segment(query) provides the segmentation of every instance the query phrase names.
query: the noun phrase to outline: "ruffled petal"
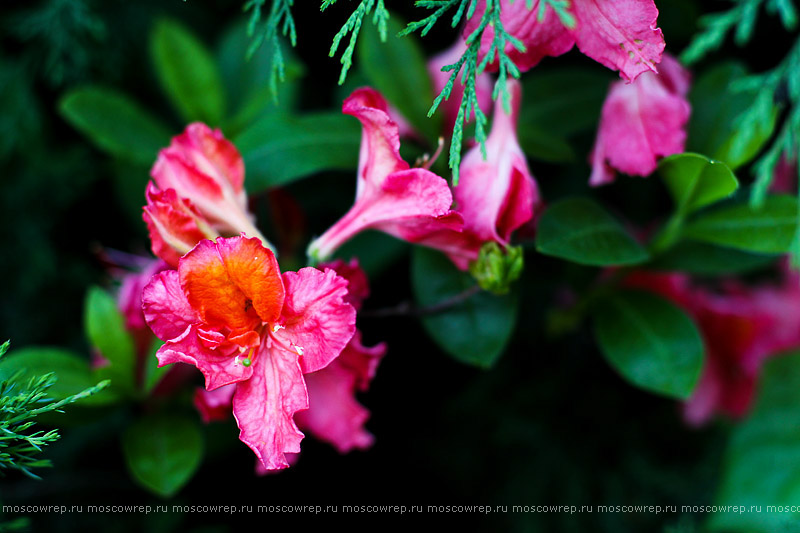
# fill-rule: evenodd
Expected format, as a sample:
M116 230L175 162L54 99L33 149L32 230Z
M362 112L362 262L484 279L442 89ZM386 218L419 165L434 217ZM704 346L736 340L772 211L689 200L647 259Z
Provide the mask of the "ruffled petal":
M525 71L533 67L546 56L559 56L570 50L575 45L575 39L568 29L564 27L556 13L548 5L545 10L545 17L540 21L538 20L539 0L533 0L530 10L525 1L502 2L501 11L501 21L506 32L518 39L525 45L525 51L520 51L510 43L506 43L505 52L521 71ZM485 0L479 0L473 16L468 20L463 33L465 39L477 29L486 6ZM490 26L485 29L481 39L480 60L488 53L494 38L494 29ZM497 59L486 69L491 71L498 70Z
M191 306L196 310L202 321L215 329L227 328L236 332L253 330L263 322L254 305L254 298L259 300L261 292L245 292L263 287L269 296L275 296L274 270L277 266L271 253L260 245L242 237L235 237L230 239L219 239L217 243L207 240L202 241L180 260L179 270L181 285ZM265 277L272 272L273 278ZM262 302L263 307L270 306Z
M347 281L328 268L324 271L308 267L295 272L287 272L283 274L283 281L286 288L286 295L281 321L283 328L273 332L273 336L290 349L301 355L300 362L304 373L313 372L323 368L336 358L353 336L355 329L356 310L347 301Z
M213 130L203 123L196 122L188 125L183 133L173 138L171 146L183 153L193 166L202 173L212 177L217 183L228 182L238 194L243 191L244 173L244 162L239 152L233 144L225 138L219 129Z
M223 342L213 347L208 347L213 344L203 339L197 326L192 325L180 336L167 341L156 353L160 367L177 362L188 363L198 368L204 376L206 389L213 390L222 386L250 379L253 372L253 366L245 366L242 362L243 357L236 354L239 347Z
M387 347L383 343L371 348L364 347L361 343L361 334L357 331L353 338L341 355L326 368L305 376L309 397L309 409L297 413L295 419L300 427L311 432L314 436L333 445L341 453L345 453L355 448L365 449L372 445L374 438L363 426L369 417L369 411L357 402L354 396L357 389L366 390Z
M146 322L156 336L163 341L168 341L182 335L189 326L199 321L199 317L188 301L180 285L178 272L173 270L156 273L142 291L142 308Z
M389 116L387 102L379 92L367 87L357 89L344 101L342 111L357 118L362 124L362 138L360 150L357 189L357 198L379 192L387 176L396 171L408 169L409 165L401 158L399 151L400 143L398 126Z
M659 158L683 151L686 139L686 127L690 113L690 106L685 96L685 78L689 75L684 71L676 76L676 64L671 64L663 77L650 72L643 73L634 83L615 82L611 87L603 106L600 124L592 158L593 171L590 180L590 185L600 185L614 180L612 168L630 175L647 176L655 170ZM674 93L669 87L676 88Z
M649 71L657 72L656 66L660 61L665 44L662 32L657 26L658 11L653 0L573 0L573 12L577 20L577 26L573 31L578 48L585 54L613 70L619 70L622 78L629 82L635 80L641 73Z
M296 412L308 408L308 398L297 354L268 341L265 349L257 355L253 367L253 373L249 380L237 384L233 400L233 413L240 431L240 439L252 449L267 470L279 469L288 467L289 463L285 454L300 452L300 442L304 436L297 427L293 419Z
M358 312L364 300L369 296L369 283L366 275L359 265L357 258L353 258L348 262L339 259L329 262L320 264L319 268L324 270L329 268L333 270L348 282L347 291L348 293L344 301L351 304Z

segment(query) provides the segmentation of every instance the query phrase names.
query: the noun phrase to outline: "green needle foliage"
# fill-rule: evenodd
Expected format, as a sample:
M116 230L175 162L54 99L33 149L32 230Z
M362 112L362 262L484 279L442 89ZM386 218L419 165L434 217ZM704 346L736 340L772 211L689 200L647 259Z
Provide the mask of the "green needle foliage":
M452 74L441 92L435 99L428 115L432 115L443 100L448 99L462 69L461 83L464 90L451 140L449 155L449 165L453 174L453 184L458 185L464 122L474 114L475 122L475 137L480 144L485 158L486 118L478 103L476 80L491 63L497 62L498 76L493 93L495 101L500 95L507 110L509 106L507 83L508 77L519 78L519 70L507 54L506 48L508 43L521 52L525 50L524 45L505 30L501 18L501 0L487 0L478 27L466 38L467 50L457 62L446 66L441 69ZM466 12L467 18L473 17L476 4L475 0L417 0L416 6L434 10L432 14L418 21L409 23L402 36L418 30L422 36L426 35L444 14L453 7L457 7L451 26L456 28ZM566 27L574 27L576 19L568 12L569 0L545 0L539 5L538 19L542 20L548 6L554 9ZM494 31L488 52L479 62L479 54L484 33L490 25ZM532 10L532 2L528 1L527 7Z
M289 38L292 47L296 46L296 31L294 19L291 10L294 0L273 0L271 5L270 12L264 24L262 31L256 35L256 28L262 16L262 9L267 0L249 0L244 6L244 11L252 11L248 25L248 36L253 37L253 40L248 51L248 58L252 56L265 40L271 41L273 52L270 75L270 87L273 98L277 98L277 80L284 81L285 77L285 61L280 44L279 34Z
M384 4L384 0L362 0L339 31L334 37L329 56L333 58L343 38L349 33L351 34L349 42L342 55L341 60L342 68L338 82L340 85L344 83L347 73L352 65L352 58L357 40L364 18L370 14L374 8L373 22L377 27L382 41L386 41L386 26L390 15ZM321 7L321 12L334 4L337 0L323 0Z
M56 429L48 431L34 431L35 418L42 414L56 411L61 412L63 407L101 391L110 384L108 380L74 395L58 401L53 401L47 397L47 390L57 382L54 373L44 375L31 378L27 383L21 386L17 375L0 382L0 474L7 469L19 470L30 477L39 479L30 469L51 466L51 461L37 457L44 447L59 439L60 435ZM6 341L0 348L0 358L4 356L10 343Z

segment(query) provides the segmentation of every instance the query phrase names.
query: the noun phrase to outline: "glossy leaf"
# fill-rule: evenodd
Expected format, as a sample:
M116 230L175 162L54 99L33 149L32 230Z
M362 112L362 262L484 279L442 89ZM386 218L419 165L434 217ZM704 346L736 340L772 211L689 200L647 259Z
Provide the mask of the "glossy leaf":
M169 129L160 121L124 94L111 89L87 86L70 91L59 101L59 112L73 126L89 138L95 146L108 153L130 161L149 165L154 162L159 149L168 144L170 136Z
M136 481L147 489L160 496L169 497L178 492L191 478L200 465L203 454L203 437L199 427L192 419L173 415L150 415L138 420L125 431L122 441L124 454L129 470Z
M118 309L116 302L112 296L99 287L91 287L86 298L84 320L87 335L92 346L99 351L101 355L109 361L110 365L102 370L102 375L109 377L112 381L112 388L132 392L135 385L136 354L133 339L125 328L124 318Z
M789 251L796 232L798 221L798 212L797 199L787 195L768 196L762 207L754 207L749 204L737 204L714 209L699 216L687 224L684 230L685 237L722 246L760 253L784 253Z
M460 362L487 368L492 366L502 354L514 331L517 315L517 301L514 295L498 296L482 291L453 306L434 314L426 314L421 317L424 328L441 349ZM414 250L412 261L412 283L416 304L423 308L439 305L459 295L477 284L469 274L459 270L441 253L421 247Z
M709 529L713 531L752 533L770 533L778 531L791 531L787 527L800 521L800 509L796 506L800 493L800 434L800 353L776 358L767 362L760 380L755 408L746 421L735 427L725 451L721 478L714 505L744 506L746 512L720 512L710 516ZM750 505L760 506L760 512L751 511Z
M270 187L280 186L320 171L331 170L348 170L357 168L361 134L360 122L350 117L332 111L298 116L277 117L271 116L263 117L233 140L242 153L247 171L246 187L251 194Z
M536 242L536 247L539 252L581 264L597 266L627 265L640 263L648 260L648 254L640 244L623 228L621 224L596 203L586 198L570 198L555 203L545 211L538 223Z
M197 37L180 23L167 19L160 19L155 26L150 39L150 52L161 84L174 107L187 122L202 121L213 127L218 126L225 112L225 98L221 76L211 54Z
M674 154L660 161L658 168L659 173L671 194L680 212L688 213L714 203L731 195L738 187L738 181L728 167L722 162L709 159L703 155L691 153Z
M703 345L699 332L690 318L681 310L669 302L652 294L638 291L621 291L597 302L593 310L595 336L602 352L610 365L632 384L652 392L682 399L689 398L698 380L703 362Z
M692 111L688 132L687 149L705 154L717 160L721 160L734 170L752 159L771 136L778 109L773 110L773 117L769 128L743 128L736 122L740 115L754 102L758 90L731 90L731 85L747 75L746 69L739 63L727 63L709 69L699 76L689 95ZM743 149L736 153L735 140L737 136L744 136L739 142Z
M427 113L433 100L433 91L431 79L427 69L425 56L415 36L398 37L398 33L405 27L395 16L387 21L386 42L382 42L376 25L368 24L362 27L358 41L358 58L360 67L372 86L382 93L413 127L432 142L436 140L440 132L441 112L428 119Z
M646 265L648 269L664 271L680 271L692 274L709 276L723 274L740 274L763 268L775 262L780 257L772 254L757 254L695 241L684 241L677 244Z

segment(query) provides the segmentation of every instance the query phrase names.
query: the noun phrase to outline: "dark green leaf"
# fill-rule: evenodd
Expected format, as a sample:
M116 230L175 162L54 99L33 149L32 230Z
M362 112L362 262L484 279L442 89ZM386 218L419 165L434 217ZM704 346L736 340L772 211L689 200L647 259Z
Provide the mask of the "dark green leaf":
M596 203L586 198L570 198L556 203L548 208L539 221L537 230L536 247L539 252L585 265L604 266L637 264L648 260L648 255L644 249L615 219Z
M730 248L720 247L709 244L693 241L683 241L674 246L647 264L647 268L655 270L668 271L681 271L691 274L711 276L722 274L739 274L763 268L775 262L779 256L775 255L754 254Z
M631 383L649 391L685 400L690 396L699 378L703 360L703 344L697 328L684 312L665 300L650 293L634 291L621 291L597 302L593 310L595 335L601 350L610 365Z
M203 436L197 424L190 419L173 415L151 415L140 419L130 426L123 435L123 450L128 467L133 477L143 486L159 496L170 497L179 491L191 478L200 465L203 454Z
M763 206L759 208L754 207L749 204L737 204L714 209L697 217L684 228L684 237L719 245L759 253L784 253L790 251L790 246L795 235L798 221L798 212L797 199L787 195L768 196Z
M0 362L0 381L7 380L17 372L22 371L19 377L19 383L26 383L31 378L54 372L58 381L47 391L48 396L56 400L60 400L77 394L96 385L98 380L92 371L86 358L64 349L53 347L28 347L12 351L11 355L4 357ZM80 400L80 405L101 405L111 403L118 398L107 389L97 394Z
M124 94L108 89L97 87L83 87L69 92L60 100L59 109L63 117L73 126L84 134L100 149L130 161L150 165L155 161L158 150L168 145L170 134L167 127Z
M747 74L745 68L737 63L727 63L708 70L698 78L689 95L692 111L689 127L687 149L705 154L714 159L724 161L731 169L735 169L751 160L771 136L777 114L773 112L770 128L739 128L736 119L755 101L757 90L731 90L731 85ZM740 135L746 136L743 152L736 155L733 151L735 137Z
M659 173L666 184L680 212L688 213L716 202L729 196L738 188L738 181L728 167L723 162L711 160L701 154L687 153L671 155L663 160L658 165Z
M143 381L145 394L150 394L160 381L175 365L158 366L159 362L156 356L156 352L164 343L158 339L154 339L144 363L144 379Z
M99 287L91 287L87 293L84 318L86 331L90 342L110 363L109 367L102 369L102 374L110 378L114 389L130 392L134 391L135 381L136 357L134 343L132 338L125 328L124 318L118 309L116 302L112 296Z
M486 292L480 292L471 296L459 304L435 314L424 315L421 320L425 329L442 350L461 362L487 368L492 366L503 352L514 330L517 316L517 301L514 295L497 296ZM457 269L445 255L435 251L420 247L414 250L412 262L412 282L416 303L423 308L440 304L460 294L476 285L475 280L468 274Z
M255 123L235 139L235 143L243 155L247 171L246 187L251 194L270 187L280 186L317 172L328 170L349 170L357 167L360 144L360 124L356 119L339 113L322 112L296 117L265 117Z
M358 56L360 67L373 86L385 96L414 128L431 141L435 141L440 133L440 112L428 119L427 113L433 100L433 89L424 54L414 36L397 37L397 34L406 26L393 17L387 22L387 38L385 43L381 41L377 27L372 24L365 25L361 30L358 41Z
M156 24L150 39L150 51L160 82L175 108L186 121L202 121L212 126L218 126L225 112L225 100L223 86L220 74L209 51L190 31L178 22L167 19L160 19Z
M745 512L722 512L712 515L709 521L710 530L750 533L768 533L790 530L786 527L800 521L800 510L796 507L800 492L800 421L800 353L771 359L766 365L758 387L759 394L754 411L744 423L735 427L724 455L723 470L715 505L744 505ZM752 511L750 505L760 506L760 512ZM775 505L779 510L768 508Z

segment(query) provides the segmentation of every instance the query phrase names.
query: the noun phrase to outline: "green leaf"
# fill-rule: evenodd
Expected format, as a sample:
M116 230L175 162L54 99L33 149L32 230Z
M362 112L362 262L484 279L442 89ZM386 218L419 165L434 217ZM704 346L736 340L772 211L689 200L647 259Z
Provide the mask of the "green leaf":
M658 171L668 188L677 206L679 212L688 213L714 203L731 195L738 187L738 181L728 167L723 162L711 160L701 154L687 153L671 155L661 161L658 166Z
M173 365L169 365L158 367L159 362L155 352L165 343L156 338L151 346L144 363L144 374L143 385L145 394L148 396L160 381L173 367Z
M110 378L114 389L133 392L135 384L136 357L134 343L132 338L125 328L124 318L118 309L116 302L112 296L99 287L91 287L87 293L84 319L87 335L91 344L110 362L110 366L102 369L101 373Z
M702 74L693 85L689 97L692 108L692 114L689 125L687 150L705 154L714 159L723 161L733 170L753 159L771 136L777 116L777 109L773 109L773 115L768 128L759 127L742 129L737 124L738 117L754 103L758 89L744 90L731 90L730 86L747 75L746 69L739 63L726 63L710 69ZM741 134L747 137L743 142L744 150L740 153L734 153L735 138Z
M169 497L177 493L191 478L200 465L203 454L203 438L200 428L191 419L174 415L150 415L138 420L124 432L122 442L124 455L130 472L136 481L152 492L160 496Z
M593 201L585 198L569 198L555 203L545 211L538 223L536 242L538 252L586 265L603 266L638 264L648 259L648 254L640 244L609 214L599 205Z
M364 25L359 35L357 50L360 67L373 86L385 96L414 128L434 143L440 133L441 123L440 114L436 114L429 119L427 113L433 100L433 89L431 79L427 69L425 56L415 36L398 37L398 33L406 26L394 16L387 23L387 38L385 43L381 41L378 29L374 24Z
M98 380L92 371L86 358L64 349L53 347L28 347L12 351L11 355L4 357L0 360L0 381L8 380L18 372L21 372L17 381L24 384L31 378L45 375L52 372L56 375L57 380L53 386L48 389L47 395L55 400L61 400L79 393L96 385ZM115 402L118 398L107 389L97 394L80 400L80 405L97 406Z
M791 244L796 232L798 221L798 207L796 198L786 195L775 195L767 197L763 207L757 208L747 204L737 204L718 208L702 214L687 224L683 233L685 237L722 246L758 253L785 253L790 251Z
M202 121L212 126L218 126L225 112L225 97L221 77L211 54L195 35L178 22L168 19L160 19L155 26L150 39L150 52L161 84L176 109L186 121Z
M348 170L357 168L360 147L361 129L358 121L340 113L322 112L301 116L265 117L258 121L233 140L243 156L247 170L246 186L249 193L254 193L270 187L284 185L301 178L325 170Z
M759 381L757 402L752 413L745 422L735 427L725 451L720 482L714 505L744 505L746 512L738 513L734 511L715 513L709 518L709 530L716 531L754 533L770 533L780 531L789 531L788 526L797 524L800 519L800 510L797 506L800 493L800 424L800 353L768 360ZM750 511L750 505L760 506L760 512ZM781 507L780 511L770 510L769 506Z
M763 268L775 262L781 256L766 254L755 254L730 248L720 247L696 241L683 241L674 246L646 265L648 269L664 271L682 271L690 274L710 276L722 274L740 274Z
M497 296L486 292L478 292L460 303L436 314L425 315L420 318L424 328L441 349L460 362L486 368L491 367L503 352L510 339L515 327L517 316L517 301L514 295ZM419 247L414 250L412 258L412 283L416 304L422 307L429 307L443 303L476 285L475 280L468 274L457 269L445 255L433 250Z
M143 109L127 96L114 90L98 87L85 87L71 90L59 101L59 112L70 124L88 137L99 149L133 162L151 165L155 161L158 151L169 143L170 135L169 129L159 120Z
M603 354L611 366L632 384L649 391L685 400L690 396L699 378L703 360L703 346L700 334L690 318L681 310L669 302L650 293L635 291L621 291L599 301L593 309L595 336Z

